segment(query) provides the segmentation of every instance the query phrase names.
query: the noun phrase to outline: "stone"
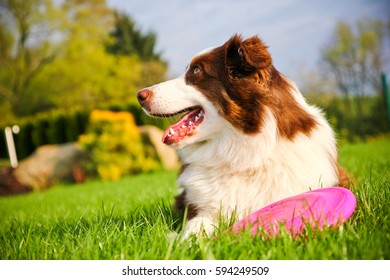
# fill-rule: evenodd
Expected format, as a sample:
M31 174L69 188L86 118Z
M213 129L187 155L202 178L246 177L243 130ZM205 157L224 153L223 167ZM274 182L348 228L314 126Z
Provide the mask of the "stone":
M83 155L81 150L76 143L65 143L67 144L55 145L45 145L38 148L36 150L32 155L20 162L19 166L15 169L13 173L17 180L22 185L31 187L33 189L39 189L39 190L47 188L58 182L82 182L84 178L83 172L79 162Z
M19 182L14 174L14 168L7 166L8 167L4 167L0 168L0 196L2 196L18 194L26 193L32 191L32 188L24 185Z

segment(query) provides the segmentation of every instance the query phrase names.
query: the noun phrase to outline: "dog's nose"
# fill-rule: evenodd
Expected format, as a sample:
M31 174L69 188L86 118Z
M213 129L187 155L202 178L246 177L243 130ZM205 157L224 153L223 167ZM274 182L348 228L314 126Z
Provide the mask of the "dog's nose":
M142 89L144 90L140 90L137 95L138 100L141 105L144 105L147 100L149 99L152 94L152 90L148 89Z

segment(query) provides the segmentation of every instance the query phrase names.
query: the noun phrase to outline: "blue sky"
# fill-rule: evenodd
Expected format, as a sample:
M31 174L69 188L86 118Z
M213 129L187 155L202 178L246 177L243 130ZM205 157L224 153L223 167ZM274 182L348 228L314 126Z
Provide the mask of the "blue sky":
M208 47L221 45L234 33L242 34L246 37L259 35L269 47L275 66L283 73L293 79L299 79L298 71L303 67L307 69L315 69L319 63L321 50L330 39L338 20L342 20L353 23L358 19L366 17L386 19L390 14L390 0L313 0L309 1L289 0L262 1L258 0L198 0L194 1L174 0L157 1L149 0L134 0L128 1L108 0L109 6L125 12L135 20L137 25L145 31L152 30L157 33L157 47L169 64L169 76L173 77L181 74L192 57L200 51Z

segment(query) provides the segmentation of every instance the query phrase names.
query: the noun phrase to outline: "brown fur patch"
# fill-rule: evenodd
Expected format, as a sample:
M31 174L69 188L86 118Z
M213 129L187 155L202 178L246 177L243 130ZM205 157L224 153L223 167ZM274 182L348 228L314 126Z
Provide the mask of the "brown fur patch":
M302 108L293 97L291 84L273 67L271 57L267 50L267 46L256 36L243 41L237 34L223 45L205 54L195 57L191 63L185 77L186 82L201 91L214 105L220 114L236 128L247 134L260 133L265 117L265 108L269 108L276 119L280 135L291 140L299 132L309 134L316 123L313 117Z
M312 128L316 126L316 122L312 116L300 106L298 102L294 98L292 92L292 87L286 79L273 67L272 68L270 77L271 81L270 90L271 92L267 104L275 116L280 134L285 137L291 140L299 132L308 135L312 129Z
M338 185L342 187L349 188L351 187L351 183L352 185L355 181L355 180L351 174L344 168L339 165L337 165L337 172L339 183Z

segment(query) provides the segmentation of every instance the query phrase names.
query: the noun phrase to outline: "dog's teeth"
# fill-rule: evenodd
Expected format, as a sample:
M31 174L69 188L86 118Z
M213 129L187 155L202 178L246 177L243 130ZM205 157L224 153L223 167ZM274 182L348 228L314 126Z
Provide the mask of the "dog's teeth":
M191 120L189 121L189 125L192 125L193 124Z
M199 116L196 116L195 119L195 121L198 121L199 120Z
M175 135L175 132L171 127L169 131L170 133L168 134Z
M182 126L182 128L186 128L187 127L184 123Z

